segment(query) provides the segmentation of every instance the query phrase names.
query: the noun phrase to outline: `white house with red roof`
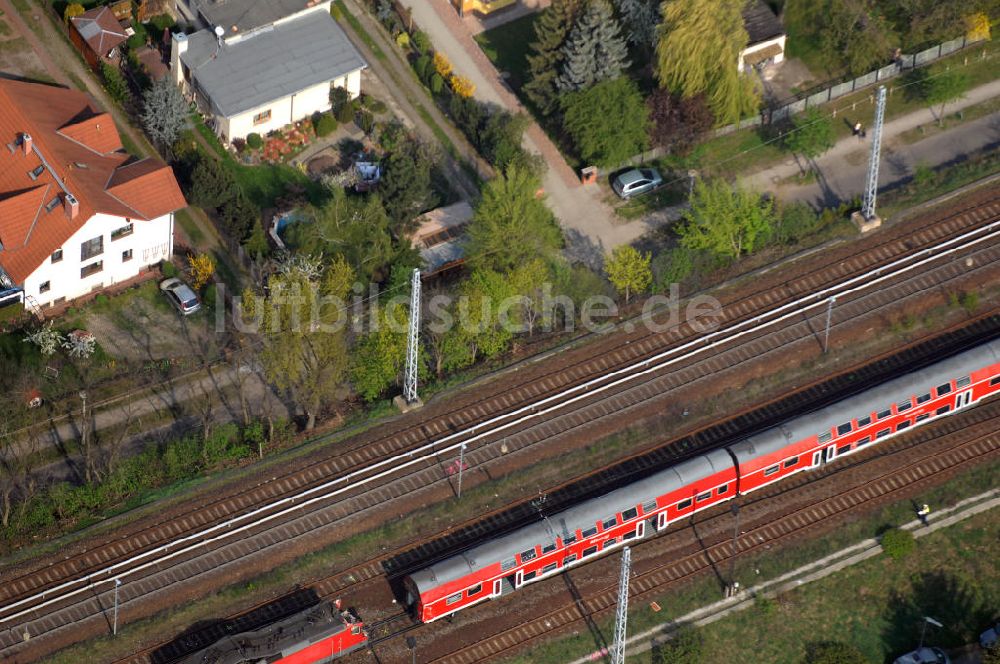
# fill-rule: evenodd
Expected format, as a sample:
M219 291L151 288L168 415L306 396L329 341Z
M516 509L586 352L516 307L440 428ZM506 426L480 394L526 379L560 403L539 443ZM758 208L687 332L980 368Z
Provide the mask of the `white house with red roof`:
M0 306L16 301L40 308L57 305L136 277L145 269L173 256L174 212L187 205L170 168L159 159L137 159L124 151L118 131L110 115L96 109L85 93L47 85L0 79Z

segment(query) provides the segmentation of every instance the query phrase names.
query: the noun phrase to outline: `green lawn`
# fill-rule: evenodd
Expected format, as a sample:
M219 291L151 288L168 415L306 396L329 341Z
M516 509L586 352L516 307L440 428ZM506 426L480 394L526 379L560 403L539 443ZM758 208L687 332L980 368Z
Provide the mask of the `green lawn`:
M518 90L525 81L527 66L526 56L535 37L534 23L539 13L532 13L477 35L475 39L487 56L501 72L509 72L510 76L509 83Z

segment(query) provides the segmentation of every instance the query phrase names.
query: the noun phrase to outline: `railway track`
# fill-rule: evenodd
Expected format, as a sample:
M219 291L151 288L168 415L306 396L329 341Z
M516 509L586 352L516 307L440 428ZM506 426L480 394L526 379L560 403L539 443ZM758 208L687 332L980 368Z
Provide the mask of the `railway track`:
M962 443L928 455L873 478L866 483L843 490L786 513L773 520L742 532L734 543L732 537L712 544L698 551L634 574L630 582L630 599L650 598L678 583L729 563L735 557L762 550L816 528L838 517L912 492L914 487L958 472L972 465L1000 457L1000 435L996 434L1000 421L1000 415L995 415L986 422L979 422L974 428L983 432ZM556 632L613 612L617 598L617 581L604 588L489 636L481 641L463 646L429 661L433 664L472 664L511 654ZM653 546L648 539L635 545L635 549Z
M465 444L472 459L482 466L504 454L489 443L507 436L510 453L575 430L663 394L665 376L682 376L677 382L684 385L721 368L703 355L736 349L726 362L731 367L761 356L761 344L770 339L780 346L809 337L831 298L838 297L837 316L856 317L849 304L869 296L869 311L890 289L910 280L909 297L977 270L985 270L996 257L990 254L1000 234L1000 202L996 200L920 229L910 240L888 240L848 265L844 262L816 269L781 293L771 292L733 304L721 329L706 335L676 328L661 335L641 334L619 349L623 355L603 354L597 361L576 363L557 378L572 385L566 389L553 375L523 384L496 402L503 414L490 417L489 406L470 410L464 417L480 418L448 434L451 418L404 429L377 445L351 448L341 456L273 480L125 536L72 555L45 568L5 575L0 595L0 656L24 651L24 633L37 637L100 615L99 597L117 578L123 581L124 602L151 595L176 581L195 578L206 569L218 569L335 522L442 480L438 460ZM859 272L860 266L874 264L896 251L906 254L887 265ZM926 277L933 264L951 262L937 282ZM795 322L800 331L774 334L773 326ZM974 267L962 267L953 258L976 255ZM827 284L798 299L794 294L818 285ZM758 309L765 304L776 305L763 314ZM324 517L316 516L318 508L326 508ZM877 286L885 290L865 296ZM678 370L687 361L687 373ZM194 568L181 567L198 560Z

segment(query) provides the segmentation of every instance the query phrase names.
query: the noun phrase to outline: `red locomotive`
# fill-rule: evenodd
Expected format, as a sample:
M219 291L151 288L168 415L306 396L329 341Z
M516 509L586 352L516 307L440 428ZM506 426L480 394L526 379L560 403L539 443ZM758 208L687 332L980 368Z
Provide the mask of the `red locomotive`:
M817 467L926 422L946 416L1000 391L1000 341L993 341L891 381L723 448L691 459L624 487L492 540L405 577L406 598L420 621L431 622L487 599L493 599L634 540L663 530L675 521L719 503L779 481L788 475Z
M228 636L208 647L185 658L182 664L234 664L266 662L270 664L308 664L330 662L365 645L368 638L362 622L348 611L342 611L329 602L323 602L311 608L257 630Z

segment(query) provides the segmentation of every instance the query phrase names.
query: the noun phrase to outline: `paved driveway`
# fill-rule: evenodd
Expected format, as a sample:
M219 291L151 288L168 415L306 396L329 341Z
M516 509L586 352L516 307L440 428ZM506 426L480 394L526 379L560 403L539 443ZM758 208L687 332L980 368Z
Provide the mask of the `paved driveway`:
M612 209L601 201L599 188L581 186L577 177L556 148L537 124L532 122L525 135L524 146L530 151L543 157L548 167L542 182L549 205L558 218L571 242L587 243L603 252L619 245L633 242L646 232L655 221L635 221L627 223L617 219ZM475 97L484 102L495 104L512 112L527 112L515 96L503 83L497 70L477 45L462 20L447 0L401 0L413 13L414 22L429 35L436 49L448 57L457 73L469 78L476 86Z

